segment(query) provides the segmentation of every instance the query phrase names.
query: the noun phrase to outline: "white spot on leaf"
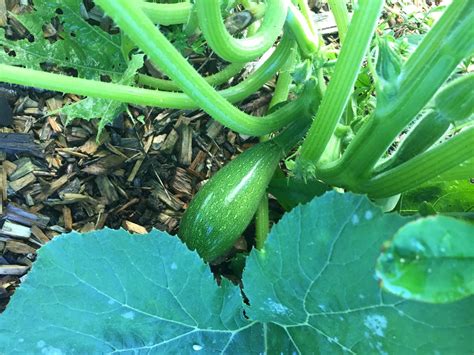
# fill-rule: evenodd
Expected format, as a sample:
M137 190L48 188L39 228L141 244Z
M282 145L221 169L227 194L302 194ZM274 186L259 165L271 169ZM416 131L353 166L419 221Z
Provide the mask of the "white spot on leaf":
M177 270L178 268L177 264L174 262L170 265L170 268L173 270Z
M282 315L287 314L289 313L289 309L280 303L278 303L269 298L268 297L265 303L270 309L273 313L276 313Z
M204 347L198 344L195 344L191 347L193 347L193 350L198 351L202 350L203 348Z
M351 221L353 225L357 225L359 222L359 216L358 218L357 214L353 214L351 218Z
M373 212L371 210L367 210L364 215L365 219L367 220L371 220L373 217Z
M135 312L131 311L127 312L124 313L120 315L122 316L122 317L126 319L133 320L135 317Z
M37 345L38 348L42 348L46 345L45 341L41 340L39 341L38 341L36 345Z
M370 330L371 330L373 335L378 335L376 336L383 337L384 335L384 329L386 329L387 325L387 321L385 317L380 315L374 314L376 315L370 315L366 317L364 321L364 325Z

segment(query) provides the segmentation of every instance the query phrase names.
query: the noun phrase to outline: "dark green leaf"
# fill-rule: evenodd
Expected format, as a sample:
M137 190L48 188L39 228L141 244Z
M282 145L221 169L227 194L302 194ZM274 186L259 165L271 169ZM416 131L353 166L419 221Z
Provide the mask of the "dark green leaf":
M474 294L474 226L466 222L443 216L436 216L412 222L401 228L378 259L377 272L385 289L404 298L434 303L443 303L455 301Z

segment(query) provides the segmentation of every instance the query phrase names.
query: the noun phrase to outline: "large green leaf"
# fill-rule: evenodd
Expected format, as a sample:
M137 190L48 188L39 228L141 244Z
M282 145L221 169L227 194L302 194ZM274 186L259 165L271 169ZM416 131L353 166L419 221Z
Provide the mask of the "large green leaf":
M433 305L408 301L383 293L378 287L374 267L381 243L392 236L408 220L394 215L384 215L364 197L329 193L307 205L299 206L289 213L273 228L264 251L251 253L244 275L244 291L251 305L243 306L239 288L224 280L218 287L207 266L177 239L156 231L144 236L109 230L82 235L76 233L56 238L40 250L38 259L26 280L17 291L4 314L0 316L0 353L110 353L119 350L130 353L213 353L242 354L343 353L472 353L473 345L469 337L473 330L474 302L472 297L449 305Z
M39 259L25 281L17 291L6 311L0 318L0 353L17 354L34 353L52 353L56 350L66 353L107 353L116 351L174 353L190 353L201 348L211 353L226 349L230 352L247 353L251 347L263 349L262 325L253 326L242 315L240 290L226 281L218 288L210 270L195 253L189 251L178 239L156 230L145 236L131 235L124 231L105 230L82 235L75 233L57 238L39 251Z
M268 334L266 339L285 338L290 339L294 349L304 354L312 353L331 354L347 352L351 353L408 354L414 353L427 354L465 354L472 353L474 346L471 335L474 331L474 297L447 305L434 305L404 300L382 292L379 287L375 275L375 266L381 244L392 236L408 220L396 215L385 215L365 198L347 194L329 193L307 205L299 206L285 216L272 230L264 251L251 253L244 274L244 290L250 302L247 312L251 319L272 323L273 328L280 327L280 335L274 336ZM269 353L275 353L280 350L276 347Z
M113 79L120 77L126 67L125 63L120 51L120 35L109 35L99 27L88 24L82 17L80 11L81 0L34 0L34 12L18 15L17 19L24 25L33 36L33 40L24 39L20 40L9 40L5 38L5 30L0 28L0 63L16 64L35 69L41 69L41 64L46 63L56 65L61 68L75 68L81 78L98 79L103 73ZM58 40L52 42L44 37L43 26L50 23L54 16L58 17L64 28L60 35Z
M377 268L378 275L382 280L383 287L389 291L406 298L435 303L451 302L474 294L474 226L466 222L443 216L437 216L410 223L400 229L379 258Z

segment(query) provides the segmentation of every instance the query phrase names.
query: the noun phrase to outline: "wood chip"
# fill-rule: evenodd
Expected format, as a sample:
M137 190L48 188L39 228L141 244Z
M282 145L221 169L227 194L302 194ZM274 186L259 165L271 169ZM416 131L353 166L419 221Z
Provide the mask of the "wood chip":
M109 155L92 164L83 169L82 168L82 172L94 175L101 175L110 173L113 169L121 165L126 159L125 157L114 155Z
M44 201L55 192L65 185L69 181L75 176L75 173L73 173L68 175L68 174L64 175L50 183L43 192L39 194L36 198L36 201Z
M60 127L57 122L55 117L48 117L48 122L55 133L62 133L63 129L62 131L61 125Z
M40 241L45 244L46 243L51 239L37 226L32 226L31 229L32 235L33 235Z
M49 224L50 218L41 214L32 212L33 211L28 211L13 203L9 203L6 207L5 218L11 221L19 223L26 226L30 227L34 225L44 228Z
M32 135L28 134L18 133L0 133L0 151L6 152L8 154L16 154L21 153L28 154L39 157L43 157L43 154L39 146L35 144L34 140Z
M178 161L182 164L186 166L190 166L192 159L192 137L193 131L191 127L187 125L182 125L180 130L181 132Z
M173 151L177 142L178 142L179 136L176 130L172 129L166 138L162 145L161 149L164 153L171 154Z
M8 220L6 220L1 230L0 231L0 235L2 235L18 239L29 239L31 235L31 229L28 227L23 226L12 222Z
M64 226L66 230L71 231L73 227L73 223L72 212L70 208L66 206L63 206L63 212Z
M29 270L29 266L13 265L0 265L0 276L9 275L14 275L19 276L23 275Z
M20 254L25 254L36 253L36 249L22 242L12 241L7 241L5 247L5 249L13 253Z
M95 181L101 196L105 198L105 201L107 205L112 204L118 200L119 200L119 197L117 192L114 186L109 178L105 175L101 175L96 177Z
M130 221L125 220L123 223L123 228L132 233L142 234L146 234L147 232L146 228Z
M30 185L36 182L36 177L33 173L29 173L23 177L14 181L9 183L10 188L16 192L17 192Z

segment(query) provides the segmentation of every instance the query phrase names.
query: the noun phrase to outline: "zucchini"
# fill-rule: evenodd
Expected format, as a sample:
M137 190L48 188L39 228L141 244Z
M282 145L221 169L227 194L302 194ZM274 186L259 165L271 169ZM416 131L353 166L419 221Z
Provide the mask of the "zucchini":
M392 168L408 160L425 151L442 138L442 137L450 127L450 121L444 116L435 111L430 111L422 117L417 125L410 131L408 135L401 144L394 155Z
M201 189L192 200L181 221L179 235L189 248L196 251L205 261L212 262L228 252L250 223L269 184L280 161L291 147L299 141L309 123L309 119L303 119L292 125L275 139L260 143L244 152L217 172Z

